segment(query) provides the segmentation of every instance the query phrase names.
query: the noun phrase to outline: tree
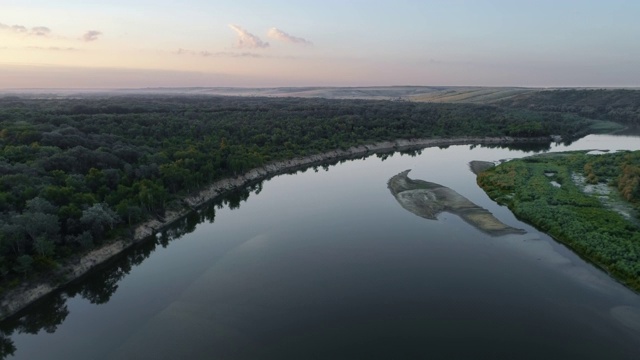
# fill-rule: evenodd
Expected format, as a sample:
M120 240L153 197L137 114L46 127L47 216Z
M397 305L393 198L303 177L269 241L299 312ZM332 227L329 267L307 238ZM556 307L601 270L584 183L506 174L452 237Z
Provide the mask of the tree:
M156 182L145 179L139 183L139 191L138 196L141 206L152 212L164 209L164 204L168 197L168 195L166 191L162 185Z
M105 228L113 229L114 225L120 221L117 213L110 209L108 205L104 203L97 203L85 210L84 210L80 219L81 223L90 230L95 239L100 239L103 237Z
M85 231L80 234L76 236L68 236L67 239L68 242L78 244L81 248L85 249L90 249L93 245L93 237L90 231Z
M120 201L116 207L116 211L119 216L127 221L128 224L130 225L142 219L142 214L143 216L142 209L133 201L128 199L124 199Z
M11 356L15 354L16 348L13 342L10 338L3 336L5 335L0 333L0 359L4 359L8 356Z
M48 201L40 197L36 197L26 202L26 207L28 211L33 212L39 212L47 214L54 214L57 212L57 208Z
M33 258L29 255L21 255L23 256L19 256L16 260L16 264L14 266L14 271L21 274L26 278L27 274L31 272L33 263L34 262Z
M18 224L22 226L32 241L36 241L39 237L43 237L50 241L58 240L60 228L57 215L49 214L38 212L25 211L23 214L18 217Z
M55 247L55 243L45 236L41 235L35 239L34 244L34 249L36 253L41 256L50 258L54 255Z

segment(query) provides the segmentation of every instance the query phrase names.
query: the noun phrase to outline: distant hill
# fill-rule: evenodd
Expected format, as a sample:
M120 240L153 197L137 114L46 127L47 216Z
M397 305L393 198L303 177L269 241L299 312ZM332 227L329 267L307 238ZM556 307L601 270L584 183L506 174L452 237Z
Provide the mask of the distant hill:
M171 89L167 88L159 89L145 89L141 91L166 92L177 92L181 93L238 96L294 97L309 98L348 99L387 100L447 103L490 103L510 98L516 95L540 91L535 89L509 87L499 88L473 87L423 86L383 86L381 87L289 87L267 88L207 88Z
M572 113L586 118L612 121L636 127L640 126L640 90L616 89L557 89L559 90L537 91L519 94L509 98L504 98L494 104L505 107L547 112Z
M289 97L304 98L382 100L439 103L468 103L564 114L574 114L585 118L611 121L634 127L640 127L640 89L613 89L561 88L554 89L511 87L461 87L439 86L381 86L379 87L283 87L261 88L224 87L157 88L88 90L70 89L35 89L15 90L0 92L0 97L7 99L13 96L44 98L74 98L113 95L196 95L285 98Z
M50 95L65 97L82 95L127 94L190 95L240 96L257 97L287 97L341 99L391 100L448 103L458 102L473 103L488 103L509 98L515 95L532 92L540 90L534 89L508 87L500 88L429 86L382 86L380 87L284 87L262 88L225 87L156 88L87 90L73 89L38 89L8 90L3 92L8 95L23 95L32 94L40 97Z

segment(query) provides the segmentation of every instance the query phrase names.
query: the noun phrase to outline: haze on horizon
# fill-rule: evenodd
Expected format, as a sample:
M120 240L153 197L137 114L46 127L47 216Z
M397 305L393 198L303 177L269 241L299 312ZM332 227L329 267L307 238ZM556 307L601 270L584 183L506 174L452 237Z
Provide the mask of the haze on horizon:
M41 88L108 88L222 86L262 87L274 86L379 86L404 85L499 86L553 87L564 86L589 87L640 87L640 42L636 41L640 30L640 2L619 0L603 1L540 0L535 1L479 0L439 1L385 0L267 1L141 0L137 1L51 0L4 0L0 5L0 89Z

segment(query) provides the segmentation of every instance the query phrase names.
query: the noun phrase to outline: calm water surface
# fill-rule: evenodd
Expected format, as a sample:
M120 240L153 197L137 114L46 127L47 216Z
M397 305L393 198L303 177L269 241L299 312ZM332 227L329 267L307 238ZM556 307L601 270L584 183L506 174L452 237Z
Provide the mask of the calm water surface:
M480 358L640 359L640 297L624 287L490 200L476 184L467 164L472 160L495 160L526 156L531 152L454 145L446 149L428 148L416 156L396 154L382 158L375 156L290 175L278 176L233 197L226 203L191 216L156 240L140 247L69 289L49 298L3 328L7 334L4 341L15 345L14 359L233 359ZM385 185L389 177L409 168L411 177L446 185L488 210L506 224L527 230L527 234L490 237L453 215L443 212L436 221L423 219L401 208ZM569 146L552 146L550 152L577 149L640 149L640 137L589 136Z

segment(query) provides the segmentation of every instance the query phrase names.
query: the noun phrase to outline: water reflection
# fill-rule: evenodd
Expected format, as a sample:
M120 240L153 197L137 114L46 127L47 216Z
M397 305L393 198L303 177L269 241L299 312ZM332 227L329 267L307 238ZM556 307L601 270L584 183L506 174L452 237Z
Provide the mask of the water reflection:
M258 194L262 188L262 181L251 186L233 191L221 198L191 212L186 216L176 221L155 236L151 236L109 261L96 267L89 275L71 283L63 289L47 296L30 306L26 309L0 323L0 359L4 359L15 354L16 348L10 337L15 334L37 334L42 331L49 333L56 332L58 325L63 323L69 314L67 307L67 299L79 296L96 305L108 303L118 289L118 283L134 268L146 260L160 246L166 248L171 241L178 239L194 231L197 225L204 222L214 223L217 208L239 209L242 202L246 202L252 193Z
M141 264L160 246L165 248L173 241L193 232L200 223L214 223L217 209L227 208L231 210L239 209L242 203L247 201L251 194L261 194L264 180L255 182L244 188L231 191L219 198L206 204L174 222L157 234L150 236L107 262L98 266L87 275L71 283L58 291L46 296L15 315L0 322L0 360L15 355L17 349L11 337L15 334L37 334L43 331L50 333L56 332L58 326L63 323L69 314L67 307L67 300L78 296L95 305L106 304L118 290L118 284L130 273L132 269ZM350 160L342 159L315 166L286 171L285 174L305 173L309 168L318 173L320 167L327 172L333 166ZM415 156L420 150L404 152ZM368 156L364 156L356 159L363 159Z
M492 149L505 149L513 151L518 151L535 153L546 152L552 149L551 148L552 142L525 142L527 143L509 144L485 144L471 145L471 149L472 149L478 146L480 147ZM561 143L564 147L569 145L574 141L566 141Z
M66 303L66 299L62 294L58 293L41 300L21 316L16 316L4 321L0 325L0 359L3 359L10 355L14 355L16 348L13 342L10 338L14 333L37 334L41 331L52 333L56 331L58 326L64 322L69 313Z

